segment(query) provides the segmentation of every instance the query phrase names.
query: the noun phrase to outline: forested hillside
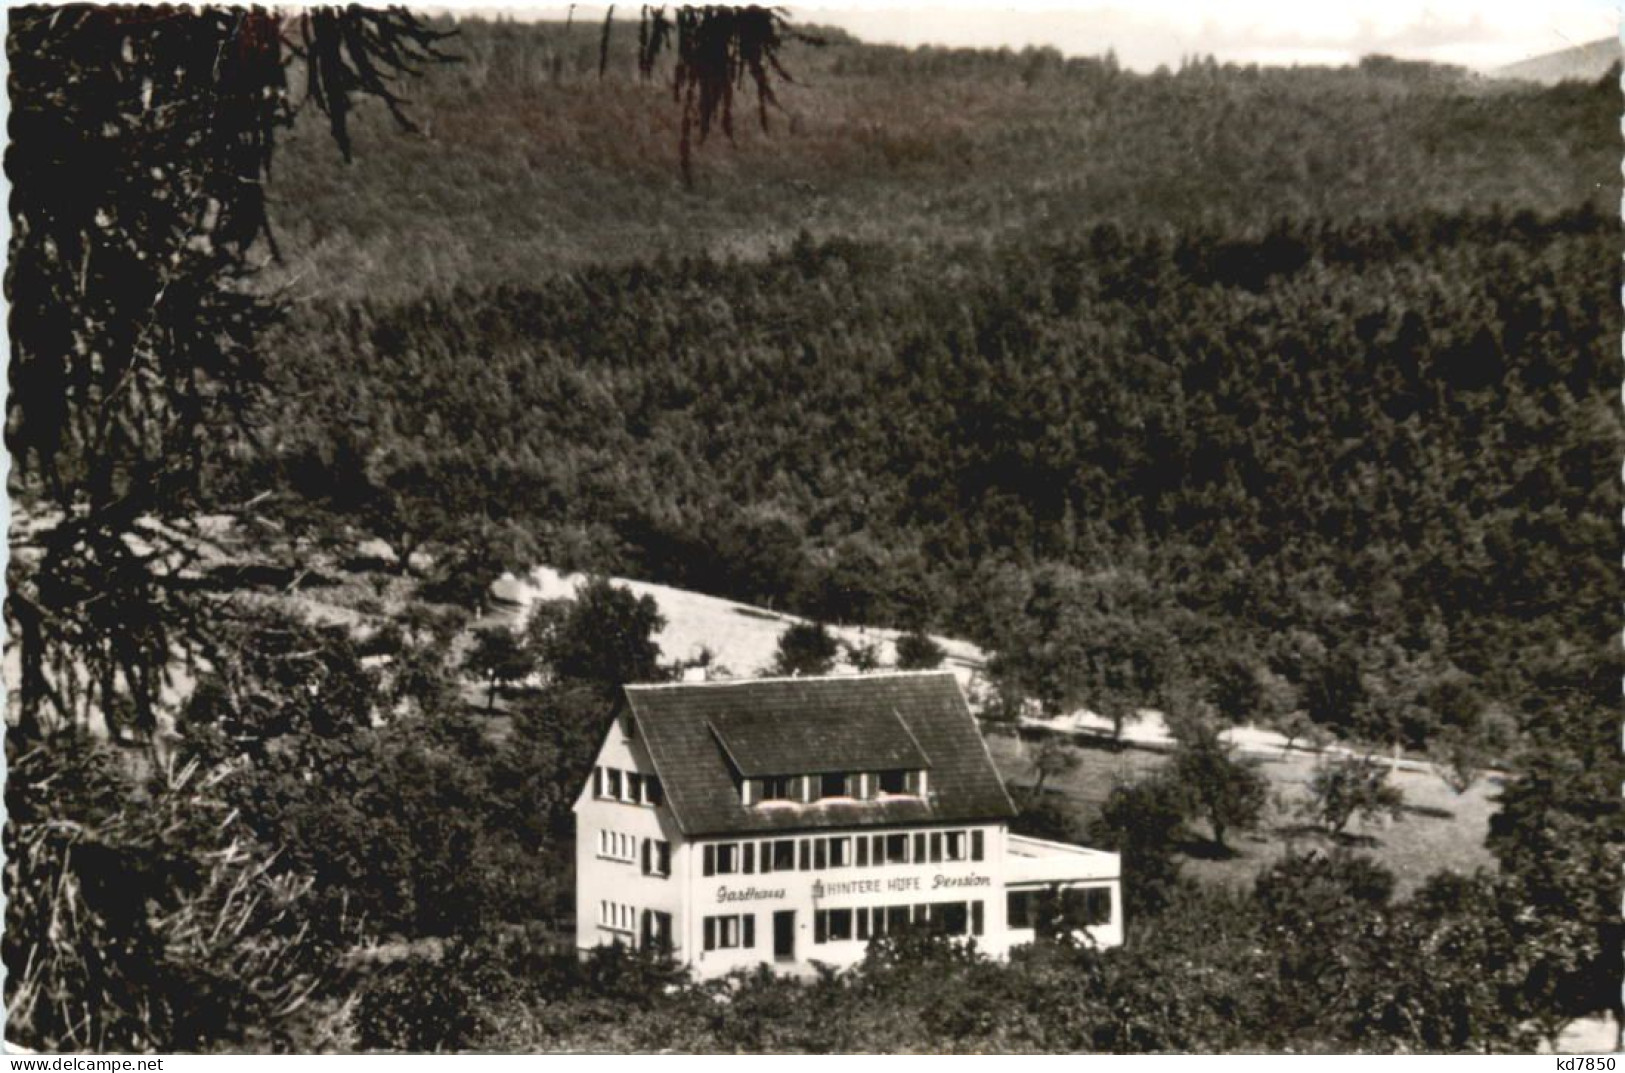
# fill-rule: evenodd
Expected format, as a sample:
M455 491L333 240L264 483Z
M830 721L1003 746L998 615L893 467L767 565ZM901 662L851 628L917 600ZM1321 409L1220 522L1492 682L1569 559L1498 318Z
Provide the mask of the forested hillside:
M1299 679L1306 655L1380 641L1470 673L1510 700L1528 683L1521 664L1556 646L1601 642L1617 585L1606 565L1620 429L1609 357L1620 329L1612 266L1615 87L1506 88L1448 69L1372 58L1355 69L1256 70L1194 62L1175 74L1131 75L1104 59L863 46L838 34L785 51L795 77L768 137L739 115L737 147L718 134L696 154L696 189L681 185L674 109L634 73L630 33L613 34L602 80L597 27L463 23L455 45L469 62L432 71L413 95L421 136L393 136L380 112L363 118L355 165L304 157L295 138L275 191L289 270L313 286L274 348L285 392L271 457L301 494L346 499L366 485L372 529L405 547L455 543L473 516L504 531L494 557L631 573L831 617L958 629L995 646L1039 565L1082 570L1113 612L1159 620L1195 662L1238 641Z
M1565 85L1546 90L1470 79L1458 70L1374 59L1355 69L1257 69L1194 62L1176 73L1137 75L1099 58L1064 59L1054 51L996 52L876 47L827 32L823 47L791 42L782 57L796 84L780 86L765 135L742 97L734 145L718 130L696 154L694 189L684 189L678 162L680 114L666 85L670 60L646 83L635 74L635 27L618 26L600 78L600 26L464 22L448 46L467 58L404 87L420 135L401 135L376 101L358 107L353 164L332 154L319 116L300 127L279 154L271 211L288 262L279 277L301 295L410 299L423 291L533 282L562 270L701 252L758 257L801 233L878 241L892 248L928 250L939 242L1081 238L1099 221L1172 231L1206 225L1233 237L1259 233L1278 219L1380 219L1429 211L1564 211L1586 201L1612 215L1617 174L1617 92L1610 86Z
M1600 657L1618 587L1609 560L1620 432L1610 352L1618 336L1612 220L1583 210L1556 217L1420 216L1374 224L1285 223L1257 242L1192 231L1173 241L1105 226L1077 243L913 253L866 242L804 243L763 263L671 262L583 272L549 285L315 309L281 355L291 403L277 421L285 476L302 495L365 506L380 535L452 546L473 518L517 523L540 560L661 580L831 618L958 629L997 649L1020 616L1036 570L1065 565L1120 625L1141 619L1196 668L1238 647L1299 681L1327 654L1357 653L1379 679L1413 674L1417 658L1462 669L1506 701L1521 697L1539 663L1578 646Z

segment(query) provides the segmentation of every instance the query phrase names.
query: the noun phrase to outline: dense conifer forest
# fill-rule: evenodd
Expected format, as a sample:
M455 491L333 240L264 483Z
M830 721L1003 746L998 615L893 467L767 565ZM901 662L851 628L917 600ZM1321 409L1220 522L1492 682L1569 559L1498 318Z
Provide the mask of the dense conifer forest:
M877 47L816 28L784 39L775 108L744 92L683 165L669 56L638 77L637 27L465 22L403 66L401 123L376 96L288 120L239 264L193 219L131 238L196 266L181 300L185 347L231 346L178 406L143 409L127 423L136 456L78 499L76 460L15 469L9 621L81 655L24 663L22 726L8 735L6 961L12 1038L46 1049L1507 1050L1554 1042L1575 1018L1619 1011L1618 607L1620 259L1617 79L1541 88L1376 56L1342 69L1237 67L1194 56L1175 71L1127 72L1109 56ZM1166 709L1180 741L1168 777L1115 786L1097 815L1046 802L1042 780L1077 763L1062 742L1041 747L1023 826L1123 852L1130 938L1120 951L1045 940L1003 966L923 936L877 943L859 970L806 983L761 976L694 986L653 958L561 952L572 910L570 809L619 684L677 673L652 643L661 609L601 580L510 630L490 619L492 580L539 564L664 582L810 617L907 629L922 662L942 658L920 631L971 638L989 651L988 729L1030 711ZM1257 827L1266 790L1217 744L1216 728L1248 721L1345 743L1354 758L1315 773L1325 810L1318 851L1264 864L1239 888L1203 883L1180 871L1188 827ZM1400 811L1371 756L1428 757L1463 787L1497 769L1486 871L1440 874L1407 891L1344 830L1351 816ZM9 441L25 462L75 442L13 400ZM100 286L22 228L26 271L93 297ZM52 186L28 170L28 125L7 164L37 228ZM84 594L105 577L134 580L115 614ZM50 101L52 73L24 67L13 96ZM209 385L236 377L253 388L222 418ZM143 441L139 430L179 413L197 436ZM85 323L110 335L118 315L85 299ZM12 26L46 43L59 29L36 18ZM149 273L137 257L96 273Z
M1619 320L1609 298L1614 222L1584 208L1558 216L1438 215L1374 224L1281 224L1259 240L1126 234L1109 224L1075 243L904 254L873 243L804 241L761 263L697 259L577 273L547 286L458 293L388 307L361 302L322 310L282 356L294 404L277 422L282 478L338 509L357 486L424 540L450 540L471 514L520 526L538 560L665 581L820 616L963 632L995 649L1020 612L1024 574L1052 565L1076 569L1116 613L1165 626L1195 663L1241 646L1299 676L1302 653L1281 650L1294 636L1365 653L1393 643L1459 667L1508 700L1522 695L1538 660L1587 636L1602 645L1614 584L1607 557L1618 426L1608 349ZM468 503L435 507L450 487Z

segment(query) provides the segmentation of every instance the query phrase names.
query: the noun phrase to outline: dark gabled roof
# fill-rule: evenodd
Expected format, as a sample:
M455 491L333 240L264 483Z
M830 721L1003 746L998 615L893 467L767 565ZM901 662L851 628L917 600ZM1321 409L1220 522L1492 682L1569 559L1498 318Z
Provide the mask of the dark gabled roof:
M709 717L708 724L738 773L746 777L929 769L930 761L895 710L863 706L864 697L835 697L836 704L823 706L816 718L787 719L782 711L770 708L729 708Z
M856 826L1008 820L1016 813L952 673L943 671L814 678L783 678L625 687L627 707L662 782L665 798L681 830L688 836L755 833ZM929 766L928 798L891 797L878 801L759 807L742 804L733 763L745 764L761 774L810 773L833 757L851 758L850 772ZM797 749L809 750L790 771L773 770L793 758ZM917 766L896 761L917 754L926 760ZM737 745L747 756L728 757Z

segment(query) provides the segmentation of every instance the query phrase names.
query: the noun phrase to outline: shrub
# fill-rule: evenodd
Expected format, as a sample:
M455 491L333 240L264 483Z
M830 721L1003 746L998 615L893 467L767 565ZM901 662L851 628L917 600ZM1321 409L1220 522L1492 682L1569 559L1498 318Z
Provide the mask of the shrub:
M355 1016L359 1041L364 1048L413 1052L438 1052L462 1050L473 1046L492 1025L494 1009L510 989L505 976L472 948L459 943L442 956L412 955L381 968L364 987Z
M933 669L942 665L946 655L945 650L929 636L922 632L913 632L900 636L896 642L896 664L899 670L918 670Z
M796 623L787 628L779 638L773 669L776 674L794 676L813 676L829 674L840 651L839 644L821 623Z

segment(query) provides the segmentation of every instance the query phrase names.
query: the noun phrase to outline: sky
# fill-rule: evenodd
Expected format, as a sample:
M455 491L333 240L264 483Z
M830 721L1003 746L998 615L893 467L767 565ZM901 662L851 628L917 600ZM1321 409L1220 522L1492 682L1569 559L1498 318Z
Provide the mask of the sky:
M1308 0L1140 0L1092 3L1081 0L1027 0L999 5L982 0L831 0L815 3L785 3L793 21L840 26L866 41L907 45L932 44L975 47L1050 45L1069 55L1094 55L1113 49L1124 66L1147 72L1162 64L1175 68L1183 56L1212 54L1222 62L1273 64L1345 64L1371 53L1448 63L1484 70L1618 34L1622 0L1351 0L1335 4ZM533 18L564 18L566 4L537 4L500 10ZM577 20L602 20L603 5L577 5ZM445 4L488 14L495 10L488 1ZM616 13L635 18L640 5L627 3Z

